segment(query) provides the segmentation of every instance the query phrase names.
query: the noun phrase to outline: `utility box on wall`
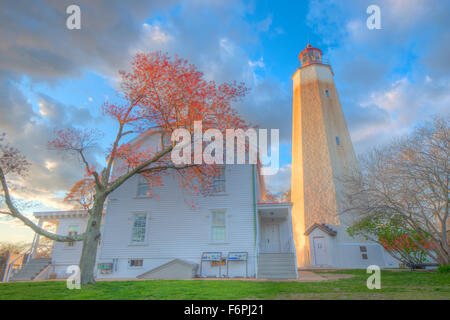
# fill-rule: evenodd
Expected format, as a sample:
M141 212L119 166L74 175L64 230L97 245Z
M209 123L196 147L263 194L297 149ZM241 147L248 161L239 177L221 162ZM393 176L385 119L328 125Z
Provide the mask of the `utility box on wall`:
M102 264L98 264L97 268L99 269L99 273L102 274L110 274L112 273L113 265L112 263L100 263Z

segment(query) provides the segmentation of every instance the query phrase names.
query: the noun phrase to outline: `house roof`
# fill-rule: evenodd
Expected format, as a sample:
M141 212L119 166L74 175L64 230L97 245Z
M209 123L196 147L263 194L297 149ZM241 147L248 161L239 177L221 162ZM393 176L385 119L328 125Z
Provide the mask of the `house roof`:
M258 207L262 208L271 207L269 208L276 207L292 207L293 205L293 203L291 202L258 202L257 205Z
M258 199L258 201L262 200L263 202L266 198L266 195L267 191L264 177L261 173L262 168L262 164L260 159L258 159L256 165L257 181L255 181L259 184L261 195L261 199ZM134 145L140 142L142 142L153 135L160 133L167 130L161 130L161 126L157 126L150 129L145 132L141 133L136 137L135 137L128 142L128 144ZM224 153L224 159L225 157L225 151Z
M320 224L319 223L315 223L307 229L305 233L306 237L308 235L317 228L331 236L336 236L337 233L338 232L332 229L324 223Z
M39 212L35 212L33 213L34 217L38 218L49 219L70 218L79 217L84 217L88 216L88 212L85 210L70 210L66 211L55 211Z

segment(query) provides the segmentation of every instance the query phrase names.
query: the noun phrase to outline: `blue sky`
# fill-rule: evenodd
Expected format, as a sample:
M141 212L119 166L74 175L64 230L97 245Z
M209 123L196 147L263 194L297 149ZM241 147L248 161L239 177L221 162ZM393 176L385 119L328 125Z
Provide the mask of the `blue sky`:
M207 78L218 82L235 80L246 82L251 91L247 98L236 106L245 119L264 128L279 128L281 138L280 173L267 181L271 191L278 192L288 189L290 182L290 149L292 94L291 76L299 66L298 53L309 43L321 49L333 67L337 88L356 151L360 153L409 132L417 123L436 113L448 113L450 100L450 28L448 22L450 2L434 0L376 0L244 1L239 0L223 1L194 0L190 1L133 1L106 0L88 1L16 0L1 2L0 11L0 132L6 132L9 140L27 156L33 165L29 176L17 181L16 197L36 201L39 210L62 209L61 197L82 175L82 168L76 159L64 158L45 147L55 127L95 127L105 133L99 149L89 156L99 163L103 155L102 148L108 147L115 125L100 113L101 104L108 100L116 99L117 70L126 69L131 57L136 52L162 50L187 59L197 65ZM0 219L0 241L29 239L32 233L15 221ZM65 8L71 4L79 4L82 13L81 30L67 30ZM381 7L381 30L369 30L366 26L366 9L371 3Z

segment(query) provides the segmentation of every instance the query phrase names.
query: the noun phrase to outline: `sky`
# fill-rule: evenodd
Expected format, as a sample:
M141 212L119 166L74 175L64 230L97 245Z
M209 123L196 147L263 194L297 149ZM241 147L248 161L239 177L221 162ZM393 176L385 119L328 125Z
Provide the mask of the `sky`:
M101 113L101 104L115 98L119 83L118 71L127 69L134 53L160 51L185 58L199 67L207 80L224 81L244 81L250 89L249 95L235 106L245 120L262 128L280 129L280 170L278 174L267 178L267 185L272 192L282 192L290 188L292 100L292 76L299 66L298 54L310 43L323 51L335 74L335 82L356 153L361 154L396 137L407 134L417 124L435 114L448 114L450 102L450 25L450 1L428 0L309 0L289 1L193 0L189 1L161 0L152 1L90 0L2 0L0 7L0 132L5 132L10 143L19 148L32 164L29 174L24 178L15 180L15 198L34 202L33 211L68 209L61 200L74 183L83 177L83 168L77 159L64 156L47 148L47 142L53 138L55 129L68 127L95 128L103 132L101 143L88 157L100 163L114 133L115 124ZM19 222L0 217L0 241L30 241L33 233ZM66 26L66 8L73 3L81 8L81 30L68 30ZM366 25L368 6L374 4L381 8L381 29L369 30Z

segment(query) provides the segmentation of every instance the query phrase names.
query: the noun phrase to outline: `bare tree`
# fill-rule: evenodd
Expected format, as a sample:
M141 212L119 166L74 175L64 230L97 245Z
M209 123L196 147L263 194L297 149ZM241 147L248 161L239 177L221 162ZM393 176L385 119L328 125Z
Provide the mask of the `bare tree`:
M291 189L289 188L288 190L284 191L281 195L281 202L291 202Z
M413 133L406 137L395 141L386 146L374 149L360 159L360 172L343 179L346 187L347 207L344 212L350 213L357 220L354 226L369 221L375 222L371 228L362 228L358 230L373 240L379 241L377 231L382 230L381 226L391 226L393 233L399 232L392 227L392 221L396 221L395 228L400 228L402 233L408 235L408 240L432 259L443 265L449 264L448 228L450 223L449 218L449 195L448 191L449 177L449 144L450 140L449 117L436 117L416 128Z
M4 242L0 243L0 256L3 256L8 254L9 253L13 253L18 254L22 252L30 246L30 243L22 242L11 243L9 242Z
M276 193L271 193L270 191L266 191L265 198L265 202L270 203L279 203L290 202L291 200L291 191L290 189L286 190L287 191Z

